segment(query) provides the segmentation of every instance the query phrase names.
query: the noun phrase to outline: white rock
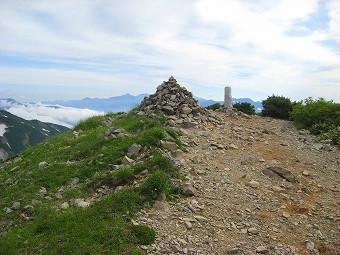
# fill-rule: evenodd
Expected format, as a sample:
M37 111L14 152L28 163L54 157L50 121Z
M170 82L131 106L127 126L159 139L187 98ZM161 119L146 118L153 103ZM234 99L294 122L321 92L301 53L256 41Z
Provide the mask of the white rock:
M65 210L69 208L70 207L68 202L63 202L65 203L61 204L61 209Z
M21 202L15 202L13 203L11 208L15 210L21 209L20 208L21 204L19 203Z
M77 207L85 208L89 206L89 203L87 202L83 199L75 199L75 200L74 202Z

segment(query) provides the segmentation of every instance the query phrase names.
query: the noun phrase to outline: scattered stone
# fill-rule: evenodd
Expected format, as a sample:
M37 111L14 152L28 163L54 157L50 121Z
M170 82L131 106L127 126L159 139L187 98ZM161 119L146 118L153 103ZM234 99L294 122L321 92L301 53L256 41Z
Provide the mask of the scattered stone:
M196 191L194 187L189 184L185 184L182 189L183 190L183 194L187 196L194 196Z
M290 214L286 212L283 212L282 215L284 218L289 218L290 216Z
M10 213L14 211L10 208L6 207L4 208L4 212L9 213Z
M21 202L13 202L12 207L10 207L14 210L16 210L20 209L21 204L19 203Z
M183 151L179 149L178 149L174 151L171 151L171 156L175 158L181 158L179 157L183 156Z
M192 229L192 223L189 221L184 221L184 223L187 229Z
M194 215L194 218L200 222L207 222L208 220L208 219L200 215Z
M39 168L47 167L49 164L48 162L40 162L38 165Z
M248 181L248 186L252 187L253 188L257 188L261 185L256 181L252 180L249 182Z
M271 166L273 167L268 167L268 168L262 171L262 173L276 180L282 181L280 180L284 179L290 182L295 183L296 181L296 179L292 173L288 170L275 166Z
M15 167L10 170L10 172L14 173L20 170L20 167L18 166Z
M75 177L71 179L71 184L73 185L77 185L79 182L80 181L78 177Z
M309 172L305 170L305 171L302 172L302 175L306 176L310 176L310 173Z
M68 209L70 206L68 202L64 202L63 205L62 203L60 208L64 210ZM81 207L81 206L80 205L80 207Z
M266 254L270 251L264 246L259 246L256 248L256 252L262 254Z
M90 204L83 199L76 199L75 198L74 203L77 207L84 208L88 207L89 205Z
M16 163L22 160L22 158L20 157L16 157L13 159L13 163Z
M175 142L167 141L161 141L162 146L166 149L172 151L173 151L177 149L177 144Z
M227 254L234 255L239 253L240 251L240 249L236 247L235 248L231 248L227 250L226 251Z
M134 144L128 149L127 153L127 157L132 158L136 158L139 154L142 148L142 146L138 144Z
M37 200L38 199L33 199L31 202L31 203L33 206L37 206L41 204L41 201Z
M145 169L139 173L143 174L141 175L145 175L149 173L149 170L147 169Z
M126 156L124 156L121 162L123 165L129 165L134 163L135 161L132 159Z
M254 235L256 235L260 232L254 227L250 227L252 228L249 228L248 227L247 232Z
M116 193L122 191L124 188L124 186L117 186L114 191Z

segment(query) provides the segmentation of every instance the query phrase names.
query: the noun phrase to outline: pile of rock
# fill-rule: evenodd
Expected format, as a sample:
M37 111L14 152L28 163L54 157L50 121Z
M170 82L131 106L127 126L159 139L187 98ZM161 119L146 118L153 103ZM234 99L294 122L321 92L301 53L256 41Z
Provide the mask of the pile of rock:
M185 88L179 85L174 77L172 75L167 82L165 81L157 87L156 93L144 98L139 107L139 114L143 115L144 114L151 116L157 111L161 111L166 115L170 126L175 126L179 125L188 128L193 127L201 123L208 122L219 124L220 120L211 112L200 105L196 99L194 99L192 93Z

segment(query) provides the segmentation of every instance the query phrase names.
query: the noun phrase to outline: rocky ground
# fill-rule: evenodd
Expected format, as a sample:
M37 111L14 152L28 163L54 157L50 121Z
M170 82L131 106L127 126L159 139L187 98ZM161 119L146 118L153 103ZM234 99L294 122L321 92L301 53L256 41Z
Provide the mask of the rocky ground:
M157 232L157 240L153 245L141 247L149 254L330 254L340 254L339 181L340 149L328 144L316 142L316 138L306 132L296 130L292 122L234 113L230 114L220 112L215 114L222 120L220 124L208 122L185 129L179 129L183 132L182 141L187 145L184 153L175 153L177 163L181 165L183 172L187 174L187 193L193 192L193 196L172 201L158 200L151 210L146 209L139 213L133 223L151 225ZM270 169L279 169L279 175L275 174Z

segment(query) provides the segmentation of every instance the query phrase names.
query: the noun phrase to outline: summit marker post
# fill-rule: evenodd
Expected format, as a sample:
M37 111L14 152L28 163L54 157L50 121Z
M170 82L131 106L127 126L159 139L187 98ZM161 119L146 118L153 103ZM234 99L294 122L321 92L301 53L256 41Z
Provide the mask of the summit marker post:
M233 106L232 107L232 102L231 87L227 86L226 88L225 86L224 101L224 108L225 108L227 112L232 110Z

